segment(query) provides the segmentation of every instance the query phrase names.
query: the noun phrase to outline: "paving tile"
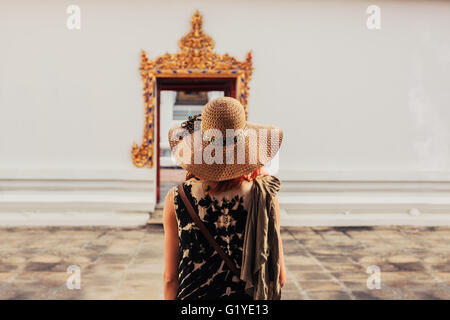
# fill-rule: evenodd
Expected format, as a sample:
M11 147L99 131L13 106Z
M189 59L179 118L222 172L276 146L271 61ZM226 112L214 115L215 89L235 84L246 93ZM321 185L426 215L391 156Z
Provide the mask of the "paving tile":
M352 293L355 297L356 299L363 300L396 300L401 299L399 295L395 293L395 291L388 289L375 289L371 290L365 289L367 290L356 290L352 291Z
M324 271L323 267L317 264L318 265L286 265L286 267L289 271L290 272L296 271L305 272L315 272L319 273Z
M445 283L450 286L450 272L432 272L432 275L444 283Z
M326 269L332 272L343 272L341 271L348 272L361 272L362 268L360 265L348 263L325 263L323 264Z
M377 240L381 240L381 238L379 237L377 232L373 232L372 230L359 230L355 229L357 230L351 230L346 232L346 233L350 238L355 239L370 240L372 239Z
M17 272L0 272L0 286L12 280L17 274Z
M350 297L346 292L337 290L327 290L325 291L318 291L308 292L308 294L312 299L319 300L348 300L351 298Z
M402 271L398 271L400 272L381 272L380 277L384 280L412 280L410 281L417 280L429 280L429 281L433 280L432 276L429 274L425 272L414 272L412 271L408 272Z
M159 299L163 299L163 295L159 295L155 296L154 294L147 292L143 292L129 291L131 292L123 291L125 292L121 292L114 298L117 300L146 300Z
M365 283L367 279L371 276L364 271L354 272L345 272L339 271L337 272L331 272L332 275L337 279L341 281L362 281Z
M363 279L357 280L358 279L353 279L350 281L344 280L340 281L342 282L344 286L353 291L354 290L358 291L361 290L366 290L367 288L367 279Z
M282 291L281 300L297 300L301 299L301 297L298 292L297 290L287 290L283 289Z
M317 261L313 258L308 256L298 255L285 255L285 260L286 264L292 264L311 265L317 265Z
M419 289L416 291L409 289L400 289L402 290L397 290L402 297L403 299L410 300L436 300L445 299L445 300L449 299L450 295L448 290L441 290Z
M292 269L290 269L291 274L292 272L293 277L301 281L310 280L332 280L332 275L328 272L304 272L292 271Z
M299 281L302 288L308 292L315 291L336 290L340 290L342 287L337 283L332 281L322 280L307 280L305 281Z
M288 227L281 230L288 274L286 283L281 299L450 299L450 227L325 227ZM9 240L0 244L0 299L163 299L163 231L160 225L149 227L127 228L92 227L0 228L0 238ZM68 275L67 267L71 265L79 265L81 273L81 290L69 290L66 285ZM381 288L373 290L367 289L368 267L373 265L380 267Z
M438 264L430 264L429 266L432 271L442 273L446 273L450 272L450 264L448 263L440 263Z

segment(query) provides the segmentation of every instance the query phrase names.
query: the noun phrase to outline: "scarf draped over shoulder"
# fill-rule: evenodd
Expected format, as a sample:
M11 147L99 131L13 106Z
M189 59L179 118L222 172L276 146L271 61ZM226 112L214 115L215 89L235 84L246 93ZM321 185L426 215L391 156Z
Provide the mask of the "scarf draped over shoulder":
M256 300L279 300L281 297L280 272L280 257L279 246L280 236L278 232L278 225L276 217L275 205L273 200L280 188L281 183L279 179L273 176L268 175L256 178L253 182L251 198L249 208L245 229L243 249L243 254L240 279L246 282L245 288L246 292Z

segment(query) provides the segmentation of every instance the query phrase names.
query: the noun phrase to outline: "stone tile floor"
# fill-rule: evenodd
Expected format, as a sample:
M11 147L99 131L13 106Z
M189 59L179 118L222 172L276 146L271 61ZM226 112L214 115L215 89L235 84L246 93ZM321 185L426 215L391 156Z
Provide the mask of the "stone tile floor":
M282 233L288 277L283 292L283 299L450 299L450 227L424 228L413 227L333 228L283 227ZM160 225L134 228L78 227L15 228L0 228L0 299L162 299L163 233ZM65 284L69 276L66 269L71 265L80 266L81 290L69 290ZM373 265L380 267L381 288L371 290L367 288L367 267Z

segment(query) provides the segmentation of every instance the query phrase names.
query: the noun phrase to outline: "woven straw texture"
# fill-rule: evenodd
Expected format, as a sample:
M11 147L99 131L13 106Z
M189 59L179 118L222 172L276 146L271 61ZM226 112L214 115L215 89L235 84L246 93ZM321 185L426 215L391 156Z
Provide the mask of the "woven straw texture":
M208 102L202 110L200 129L190 132L180 126L169 129L169 143L178 164L185 169L201 179L211 181L221 181L236 178L249 173L267 164L277 153L282 143L283 133L280 127L250 123L246 121L244 108L237 99L227 97L221 97ZM222 142L222 138L226 137L227 129L235 129L236 139L231 138L231 143ZM207 141L210 137L218 137L214 142Z

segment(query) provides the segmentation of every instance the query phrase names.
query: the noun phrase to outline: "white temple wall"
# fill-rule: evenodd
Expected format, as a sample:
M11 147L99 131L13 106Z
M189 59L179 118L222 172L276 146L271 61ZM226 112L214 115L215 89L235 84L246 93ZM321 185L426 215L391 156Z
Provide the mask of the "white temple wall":
M450 18L450 1L276 1L225 1L221 3L209 1L75 1L81 9L81 30L67 30L66 23L68 2L52 0L40 1L19 1L1 1L0 9L0 223L78 223L93 224L112 219L109 215L113 211L117 223L139 223L145 220L144 212L154 210L154 170L136 168L131 161L130 150L133 142L141 143L144 118L141 78L138 71L141 49L146 49L150 59L165 53L178 51L177 42L190 28L189 19L197 8L204 17L204 31L215 39L217 53L228 53L243 60L248 50L252 50L254 66L248 108L250 121L280 125L286 136L281 150L279 176L284 181L280 196L284 224L450 224ZM381 10L381 30L369 30L366 25L368 5L377 4ZM129 211L123 216L116 212Z

